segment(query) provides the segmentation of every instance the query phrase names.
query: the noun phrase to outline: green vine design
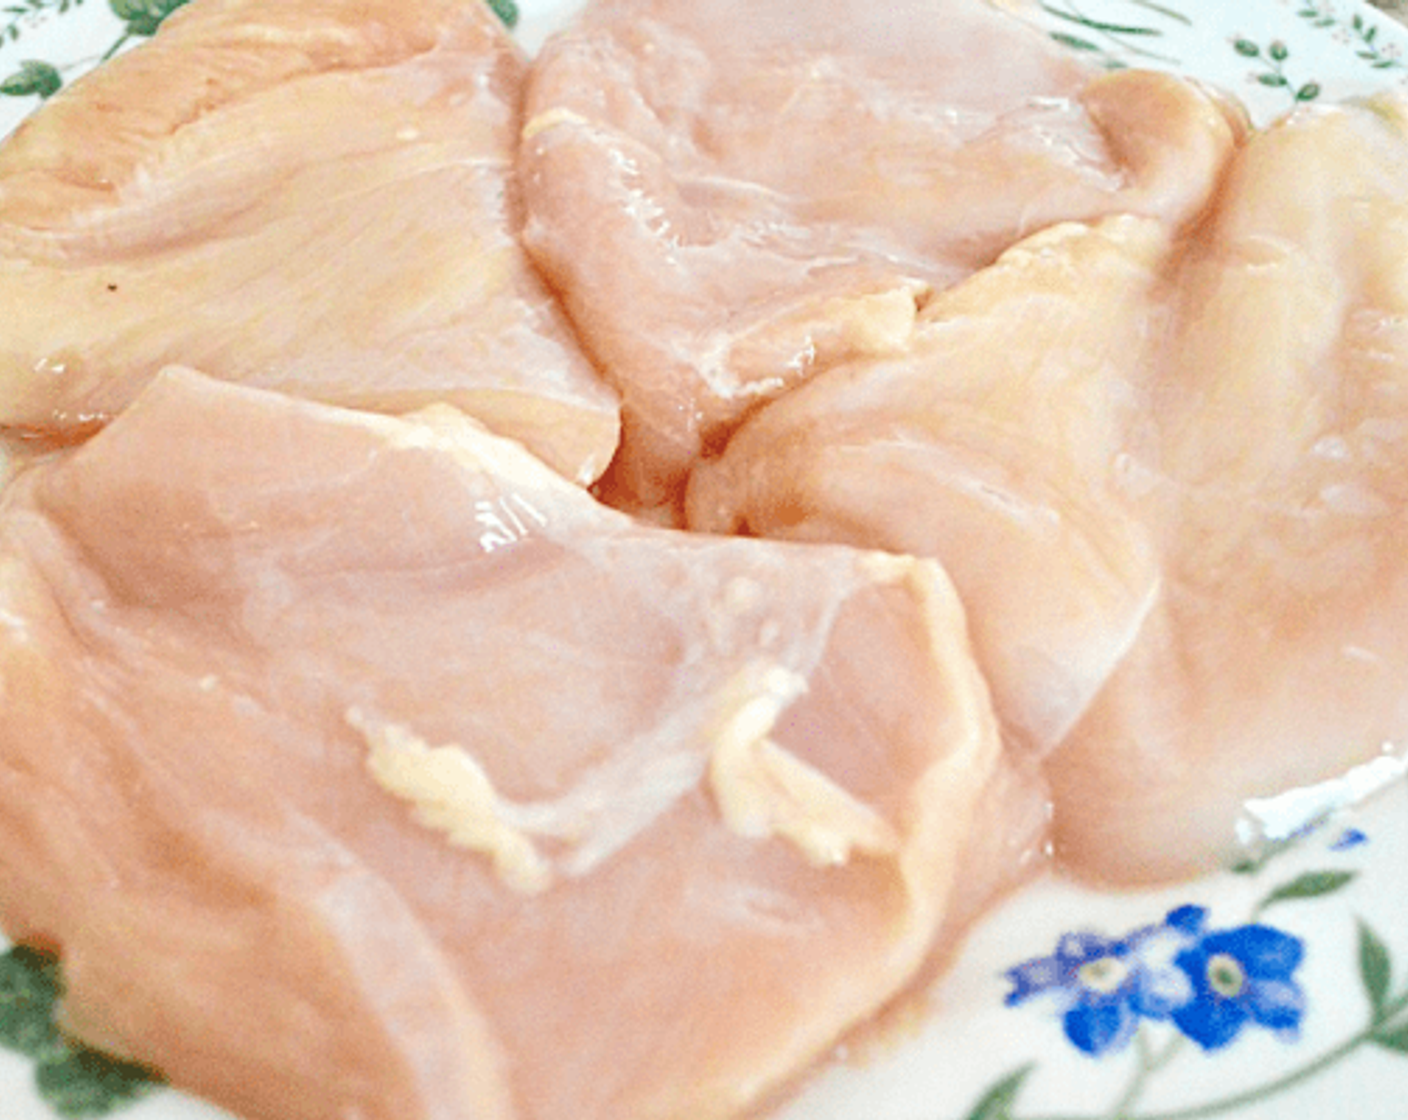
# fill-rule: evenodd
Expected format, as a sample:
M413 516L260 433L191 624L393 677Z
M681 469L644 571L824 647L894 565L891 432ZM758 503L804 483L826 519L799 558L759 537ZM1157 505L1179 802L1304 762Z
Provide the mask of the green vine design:
M1314 100L1321 94L1321 85L1315 81L1307 81L1298 85L1292 82L1286 72L1286 65L1290 58L1290 50L1282 40L1273 40L1264 50L1258 43L1246 38L1238 38L1233 41L1233 47L1239 55L1259 63L1264 71L1255 77L1261 85L1271 88L1285 90L1295 102L1300 103Z
M1358 57L1370 63L1373 68L1383 70L1402 68L1406 65L1401 57L1384 49L1377 44L1378 26L1364 19L1361 15L1357 14L1351 19L1350 30L1359 43L1356 53Z
M117 1060L67 1039L55 1024L55 1012L63 990L58 962L52 955L26 946L17 946L0 956L0 1045L34 1060L34 1088L58 1116L70 1120L103 1117L148 1095L162 1083L158 1077L142 1067Z
M1362 1048L1373 1047L1408 1058L1408 977L1399 976L1396 992L1392 954L1382 938L1362 919L1357 919L1357 973L1365 996L1366 1014L1363 1025L1334 1046L1280 1076L1252 1088L1198 1104L1163 1110L1139 1111L1140 1101L1157 1076L1184 1051L1188 1038L1177 1034L1158 1046L1142 1026L1134 1040L1136 1065L1118 1101L1097 1120L1203 1120L1264 1101L1314 1078ZM1341 870L1309 871L1271 889L1253 907L1254 918L1272 906L1331 896L1355 881L1357 872ZM1019 1120L1017 1105L1022 1088L1038 1066L1029 1061L1000 1078L983 1094L964 1120ZM1282 844L1232 869L1240 875L1254 876L1291 846ZM1096 1120L1093 1116L1069 1115L1024 1116L1020 1120Z
M108 0L109 9L124 24L120 35L101 55L99 62L110 59L133 40L154 35L166 17L185 4L188 0ZM63 88L64 80L61 70L50 62L34 59L21 60L19 67L0 80L0 94L13 97L36 96L43 101ZM1 10L10 18L0 29L0 49L21 37L21 21L45 12L61 15L80 6L84 0L24 0L23 4L10 4Z
M1068 48L1083 53L1107 69L1120 69L1132 65L1179 62L1158 49L1164 34L1159 21L1174 21L1190 27L1193 21L1173 7L1147 0L1124 0L1128 18L1094 14L1078 0L1041 0L1040 11L1060 25L1047 35ZM1386 45L1376 23L1361 12L1344 19L1326 0L1297 0L1296 17L1316 30L1336 30L1347 39L1356 56L1373 69L1382 71L1408 69L1408 64L1396 45ZM1323 93L1320 81L1292 79L1290 49L1282 39L1263 44L1245 36L1236 36L1231 43L1238 54L1257 65L1250 77L1263 87L1284 92L1294 104L1316 100Z
M1379 31L1378 25L1364 18L1363 13L1355 13L1346 26L1332 7L1319 3L1315 0L1305 0L1296 12L1297 17L1318 29L1327 29L1339 26L1345 27L1351 38L1356 41L1356 55L1375 69L1386 70L1406 67L1404 60L1392 51L1384 48L1378 43Z
M1315 1077L1365 1045L1372 1045L1408 1057L1408 985L1390 996L1391 962L1389 951L1375 933L1361 922L1359 951L1361 979L1371 1001L1366 1024L1337 1045L1285 1075L1246 1091L1202 1104L1163 1111L1137 1112L1134 1108L1147 1085L1180 1051L1185 1040L1176 1037L1161 1051L1154 1051L1145 1038L1137 1039L1139 1063L1128 1090L1103 1120L1197 1120L1220 1115L1267 1099ZM1017 1120L1015 1109L1020 1089L1037 1066L1030 1062L1004 1077L983 1096L966 1120ZM1092 1120L1086 1116L1027 1117L1027 1120Z
M1177 61L1153 50L1148 44L1162 37L1163 31L1144 22L1118 21L1093 17L1078 7L1074 0L1062 0L1058 3L1042 0L1041 10L1068 25L1070 29L1049 32L1051 38L1069 48L1093 55L1106 69L1120 69L1129 66L1128 57L1165 62ZM1189 19L1183 14L1147 0L1125 0L1133 7L1189 25Z
M48 63L36 60L24 60L16 70L0 81L0 94L17 97L34 95L46 100L62 87L63 81L61 74L55 67Z
M132 39L149 37L155 34L166 17L185 4L188 0L107 0L115 16L126 22L123 34L102 54L102 62L110 59Z
M21 36L21 21L47 11L63 14L73 8L81 5L84 0L25 0L22 4L10 3L0 9L8 17L0 29L0 46L18 40Z

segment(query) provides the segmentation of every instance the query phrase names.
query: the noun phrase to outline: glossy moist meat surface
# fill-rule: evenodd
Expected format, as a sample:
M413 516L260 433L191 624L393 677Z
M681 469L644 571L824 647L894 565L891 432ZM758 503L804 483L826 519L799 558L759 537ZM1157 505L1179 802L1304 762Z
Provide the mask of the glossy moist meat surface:
M964 857L996 880L1011 873L996 845L969 845L975 804L1002 804L995 725L954 592L935 564L843 548L712 538L638 526L448 407L399 420L331 408L172 369L87 445L22 472L0 508L0 841L0 914L10 935L56 946L65 957L67 1022L81 1037L160 1067L177 1083L260 1120L733 1117L790 1077L907 983L933 948Z
M172 15L152 41L88 75L47 103L0 146L0 424L45 432L82 433L119 411L168 361L194 364L214 376L345 405L395 412L444 399L472 411L499 431L520 438L567 476L587 483L605 469L618 440L618 401L585 360L566 321L523 254L515 236L520 214L510 175L527 61L485 4L462 0L204 0Z
M1028 239L924 309L913 348L903 358L857 361L824 374L748 420L720 459L696 472L690 488L690 524L707 529L895 548L942 558L962 593L1010 741L1036 747L1053 779L1056 840L1068 867L1121 881L1170 878L1212 868L1233 854L1244 804L1334 776L1408 736L1408 584L1399 546L1408 516L1404 336L1408 158L1403 100L1386 95L1367 105L1305 108L1251 138L1237 154L1205 220L1182 232L1136 217L1057 227Z
M1069 861L1105 878L1159 879L1209 868L1235 850L1239 823L1254 835L1261 824L1245 805L1327 779L1408 739L1408 437L1408 102L1390 94L1367 104L1302 110L1254 137L1234 165L1215 214L1178 265L1169 310L1177 326L1153 368L1147 410L1156 423L1129 441L1145 471L1136 488L1160 536L1164 589L1136 644L1050 768L1057 795L1057 839Z
M977 647L1011 742L1043 755L1057 746L1134 642L1156 594L1162 576L1151 537L1118 469L1129 426L1139 415L1135 385L1150 350L1149 308L1174 244L1169 230L1156 220L1124 217L1089 226L1066 223L1031 237L964 282L935 297L919 317L911 344L902 356L836 367L763 410L742 427L721 458L696 469L689 488L688 523L697 530L856 543L939 558L956 580L968 609Z
M740 418L811 375L852 358L903 353L926 301L1024 236L1058 220L1134 212L1178 224L1199 212L1238 133L1224 107L1187 82L1150 73L1099 74L1022 22L980 0L877 4L863 0L818 0L762 6L738 0L601 0L541 50L531 77L520 169L527 210L524 243L559 292L585 343L624 395L624 442L611 481L627 501L671 504L692 462L717 451Z

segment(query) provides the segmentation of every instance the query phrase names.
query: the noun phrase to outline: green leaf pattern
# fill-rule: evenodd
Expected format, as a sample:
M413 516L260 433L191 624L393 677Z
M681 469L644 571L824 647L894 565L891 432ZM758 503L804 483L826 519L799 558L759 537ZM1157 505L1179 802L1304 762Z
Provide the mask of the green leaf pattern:
M1283 1091L1322 1073L1368 1045L1408 1058L1408 982L1399 976L1400 990L1394 991L1395 969L1391 950L1382 937L1361 918L1357 920L1357 972L1368 1007L1363 1025L1327 1051L1308 1056L1300 1066L1256 1086L1169 1112L1139 1111L1138 1104L1158 1073L1183 1051L1177 1037L1160 1052L1143 1037L1137 1037L1138 1057L1119 1105L1111 1116L1123 1120L1192 1120L1234 1113L1252 1104L1270 1101ZM1270 888L1251 909L1254 920L1269 907L1324 900L1345 890L1359 879L1359 872L1343 869L1322 869L1302 872ZM1018 1092L1038 1068L1032 1061L995 1082L982 1096L965 1120L1080 1120L1073 1116L1049 1117L1021 1116L1015 1111ZM1279 841L1255 857L1229 868L1236 875L1259 877L1273 862L1320 832L1318 826L1285 841ZM1401 883L1380 884L1380 889L1401 889ZM1249 47L1239 49L1251 56Z
M1034 1067L1033 1062L1022 1066L992 1086L967 1116L965 1120L1011 1120L1017 1097L1024 1082Z
M123 24L120 34L102 55L102 61L110 58L134 40L152 36L169 14L185 4L188 0L107 0L110 10ZM20 61L18 68L0 78L0 94L13 97L35 96L42 100L54 95L64 84L61 67L35 58ZM2 9L8 22L0 25L0 50L21 39L25 27L33 25L42 18L62 16L79 8L85 0L23 0L23 3L11 3Z
M35 1087L57 1116L73 1120L102 1117L150 1093L160 1082L154 1074L139 1066L114 1059L65 1038L56 1024L55 1014L63 989L58 961L51 955L21 944L0 955L0 1046L27 1056L35 1062Z
M1349 885L1357 875L1354 871L1332 871L1310 872L1301 875L1293 880L1274 889L1262 900L1257 909L1262 911L1275 904L1287 901L1315 899L1334 893Z
M23 27L32 22L46 12L52 12L61 15L82 4L84 0L23 0L22 3L10 3L3 6L4 20L0 25L0 45L18 40L21 36Z
M1372 1013L1376 1020L1384 1015L1387 1003L1391 972L1391 961L1389 951L1373 930L1361 921L1359 925L1359 958L1361 978L1369 999Z
M1109 69L1151 65L1177 68L1182 65L1175 33L1193 24L1175 0L1158 4L1145 0L1040 0L1041 22L1052 39ZM1379 25L1361 11L1345 14L1346 5L1328 0L1289 0L1290 15L1304 28L1339 45L1368 68L1380 71L1408 69L1396 46L1387 43ZM1239 58L1247 60L1246 81L1283 96L1286 107L1319 99L1325 84L1317 74L1306 72L1306 64L1283 39L1260 42L1248 35L1236 34L1228 42L1229 49ZM1374 0L1377 6L1408 17L1408 0Z
M1401 1054L1408 1055L1408 1020L1393 1027L1387 1027L1375 1033L1373 1037L1374 1041L1383 1047Z
M56 92L62 85L62 78L58 70L51 64L36 60L23 60L18 69L0 81L0 93L11 96L25 96L34 95L44 99Z

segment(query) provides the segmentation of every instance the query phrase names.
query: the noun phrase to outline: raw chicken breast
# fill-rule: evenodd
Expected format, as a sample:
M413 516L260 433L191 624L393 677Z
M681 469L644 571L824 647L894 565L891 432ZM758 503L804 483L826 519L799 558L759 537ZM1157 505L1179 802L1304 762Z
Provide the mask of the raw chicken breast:
M691 528L796 539L844 541L939 558L955 580L969 612L976 647L1008 736L1041 753L1061 741L1137 636L1160 584L1157 554L1126 488L1121 453L1140 398L1133 378L1152 341L1151 310L1172 245L1168 229L1154 219L1117 217L1092 226L1066 223L1030 237L968 280L935 297L919 316L912 343L902 357L839 365L762 410L741 428L720 459L697 468L689 489L688 520Z
M846 548L712 538L638 526L445 405L402 419L331 408L171 369L85 446L27 470L9 488L0 518L0 904L9 934L58 947L65 959L68 1023L81 1037L160 1067L177 1083L260 1120L617 1120L732 1117L776 1088L906 984L934 947L978 805L1009 803L987 691L972 659L957 596L935 563ZM978 849L994 879L1010 874L991 843Z
M700 528L885 547L941 558L960 589L1008 736L1037 747L1052 785L1055 851L1065 865L1089 877L1124 883L1176 878L1217 867L1257 834L1261 804L1408 744L1408 373L1408 102L1387 96L1367 106L1307 108L1251 139L1230 164L1227 180L1205 222L1173 238L1158 222L1130 217L1057 227L1029 239L924 308L908 358L836 367L758 413L690 483L689 522Z
M1186 82L1149 72L1099 75L1027 25L979 0L747 2L743 0L596 0L575 27L548 41L532 68L520 168L526 206L525 245L558 290L586 345L624 394L623 448L609 480L625 501L672 503L694 458L716 451L744 414L819 371L852 358L903 354L926 300L1021 238L1057 220L1136 212L1178 225L1199 212L1239 134L1236 114Z
M448 400L525 443L567 476L588 483L604 470L616 446L620 416L615 394L599 380L515 239L520 209L510 178L527 62L481 0L197 0L169 18L155 39L92 73L56 97L0 146L0 304L6 311L0 350L0 424L42 431L81 432L117 413L166 362L189 362L219 377L341 404L393 412Z
M1178 276L1177 325L1154 391L1157 437L1140 455L1153 465L1146 504L1157 512L1165 572L1163 593L1138 642L1073 738L1051 761L1058 839L1066 860L1093 874L1125 880L1159 878L1205 870L1261 828L1242 805L1328 779L1385 751L1408 746L1408 260L1408 102L1387 96L1369 105L1304 109L1255 138L1235 163L1214 220L1192 244Z

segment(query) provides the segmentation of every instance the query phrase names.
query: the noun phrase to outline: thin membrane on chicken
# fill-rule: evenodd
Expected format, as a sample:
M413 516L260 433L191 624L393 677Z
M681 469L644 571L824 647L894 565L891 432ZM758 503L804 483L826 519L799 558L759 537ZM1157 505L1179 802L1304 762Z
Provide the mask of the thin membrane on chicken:
M930 954L952 904L972 917L975 873L1010 880L1012 847L972 842L976 808L1013 803L1000 767L996 725L954 590L934 562L841 547L713 538L638 525L445 405L403 419L334 408L171 369L87 445L23 471L0 506L0 918L10 936L57 947L66 963L65 1023L82 1038L161 1068L174 1082L258 1120L639 1120L729 1118L759 1102L905 986Z
M515 239L521 211L511 176L527 62L495 16L478 0L203 0L171 15L154 39L84 77L48 102L0 146L0 426L71 435L86 432L121 410L165 363L187 363L226 379L361 408L398 412L442 399L470 411L498 431L521 439L562 473L585 484L604 471L619 438L619 404L581 352L570 326Z
M1387 95L1367 105L1304 108L1247 141L1205 221L1175 237L1151 219L1121 218L1054 228L1028 239L924 309L910 355L837 367L757 413L690 485L689 523L698 528L892 548L940 558L959 586L1009 739L1037 746L1053 788L1055 845L1064 865L1096 878L1129 883L1186 876L1223 863L1247 837L1245 808L1408 746L1408 222L1408 101Z
M742 0L598 0L540 51L530 81L519 169L526 203L525 244L562 298L586 345L624 395L623 448L610 476L614 494L646 506L677 501L685 473L698 456L714 453L745 414L818 372L853 358L904 353L925 302L1023 237L1057 221L1133 212L1177 226L1199 213L1241 131L1238 113L1193 85L1163 74L1097 72L1023 22L979 0L808 0L760 5Z

